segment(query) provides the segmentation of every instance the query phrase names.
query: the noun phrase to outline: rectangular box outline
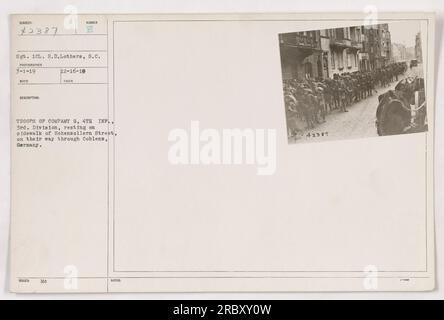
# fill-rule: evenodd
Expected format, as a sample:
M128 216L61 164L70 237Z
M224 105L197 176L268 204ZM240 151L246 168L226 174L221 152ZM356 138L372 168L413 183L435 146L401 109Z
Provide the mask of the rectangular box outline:
M112 227L113 232L112 237L112 260L113 272L118 273L363 273L363 270L306 270L263 271L235 270L219 270L215 271L203 270L171 270L167 271L151 270L116 270L115 247L115 139L115 135L113 138L113 184L112 188L113 192L112 219L113 226ZM243 21L247 22L254 21L320 21L324 22L333 21L362 21L362 19L331 19L328 18L324 19L219 19L193 19L139 20L113 20L112 34L113 50L112 55L113 75L113 87L112 92L113 102L113 132L115 132L115 58L114 54L115 42L115 24L120 23L174 22L215 22L220 21L224 22ZM428 212L427 201L428 197L427 182L427 174L428 170L427 163L427 138L428 132L424 132L425 140L425 177L426 181L425 188L425 259L425 270L413 271L379 270L377 272L386 273L428 273L428 223L427 219ZM379 19L377 21L390 21L394 22L408 20L427 22L427 37L426 46L429 50L428 36L429 30L429 19L414 19L410 18L400 19L393 18ZM425 77L428 76L428 61L429 55L427 55L425 71ZM204 277L163 277L153 277L156 278L206 278ZM109 151L108 154L108 187L110 179L109 174ZM241 276L239 277L229 277L232 278L250 278ZM274 278L264 276L258 278ZM293 277L278 277L281 278L295 278ZM108 232L111 229L108 223ZM108 104L108 115L109 113L109 102ZM110 142L108 138L108 147Z

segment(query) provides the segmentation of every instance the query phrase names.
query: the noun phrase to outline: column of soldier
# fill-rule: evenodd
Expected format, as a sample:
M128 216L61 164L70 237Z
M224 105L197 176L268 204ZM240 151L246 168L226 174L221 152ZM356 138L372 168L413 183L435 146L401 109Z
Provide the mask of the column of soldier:
M284 95L287 112L296 113L297 116L305 121L308 128L314 128L315 125L326 121L326 115L334 110L338 110L344 112L348 112L347 108L354 103L373 95L376 86L385 87L394 81L398 81L398 77L407 71L407 64L404 62L398 62L370 71L358 71L351 73L335 74L333 79L293 79L284 81Z

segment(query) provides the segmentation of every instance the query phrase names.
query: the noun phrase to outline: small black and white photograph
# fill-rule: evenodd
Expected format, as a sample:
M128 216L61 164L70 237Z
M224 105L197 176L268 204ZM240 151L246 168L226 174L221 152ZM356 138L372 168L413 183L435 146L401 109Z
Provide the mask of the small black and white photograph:
M328 29L285 33L279 34L279 41L288 142L295 143L362 138L424 132L428 131L424 75L425 56L423 56L422 47L421 25L419 21L404 21Z

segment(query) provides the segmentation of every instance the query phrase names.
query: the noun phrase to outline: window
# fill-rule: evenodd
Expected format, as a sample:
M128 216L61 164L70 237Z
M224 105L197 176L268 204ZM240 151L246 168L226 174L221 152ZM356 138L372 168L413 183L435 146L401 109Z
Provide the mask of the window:
M335 57L334 52L331 52L331 65L332 69L335 69L336 68L335 63Z
M338 65L339 69L343 69L344 65L344 54L342 53L340 54L338 54Z
M312 68L312 64L310 62L307 62L304 64L305 78L308 79L313 77Z
M335 29L335 38L339 39L340 40L344 39L344 35L345 37L344 32L345 28L339 28Z

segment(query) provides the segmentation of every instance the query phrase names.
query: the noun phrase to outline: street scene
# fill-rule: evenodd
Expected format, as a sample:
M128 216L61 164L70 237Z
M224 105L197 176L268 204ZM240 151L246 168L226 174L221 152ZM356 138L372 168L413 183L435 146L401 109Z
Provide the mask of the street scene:
M420 25L413 23L394 22L394 23L279 34L284 97L288 138L289 143L293 143L357 138L420 132L427 131L427 124Z

